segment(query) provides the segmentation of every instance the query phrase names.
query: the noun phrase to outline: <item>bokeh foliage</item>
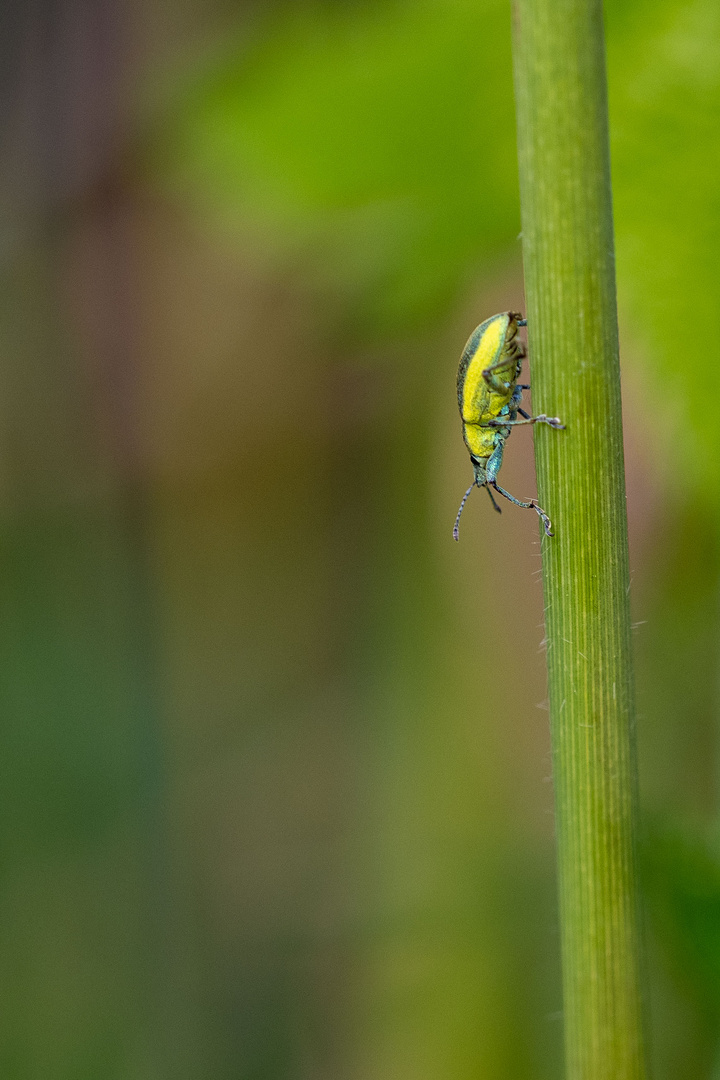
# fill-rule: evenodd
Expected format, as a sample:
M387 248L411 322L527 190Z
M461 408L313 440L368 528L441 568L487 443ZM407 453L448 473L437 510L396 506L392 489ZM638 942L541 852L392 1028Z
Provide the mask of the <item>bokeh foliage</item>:
M441 319L483 265L518 259L518 211L507 4L493 0L428 0L419 4L318 4L280 9L240 47L221 50L187 81L171 107L172 119L159 150L159 174L178 198L223 229L236 228L271 255L309 266L321 290L337 296L340 322L350 322L361 341L411 337ZM713 651L720 495L720 398L718 326L720 319L720 134L720 13L712 0L608 1L606 11L619 298L625 366L642 389L643 429L655 482L679 508L695 500L702 509L674 586L654 596L658 621L641 648L640 704L653 707L661 744L675 741L679 715L668 704L682 696L702 745L715 722L716 693L699 678L690 693L682 674L693 670L697 657ZM683 952L689 976L712 1015L717 975L712 944L705 947L707 920L693 918L693 906L680 900L691 876L711 896L718 895L712 854L694 862L671 827L671 839L649 844L648 865L666 871L647 875L653 910L662 911L667 940L691 942ZM711 597L704 634L679 637L667 625L682 626L696 578L693 544L705 552L701 585ZM650 805L662 806L652 775L648 786ZM704 974L691 974L700 955L708 957Z
M519 219L507 6L502 0L430 0L412 5L398 1L381 5L316 4L279 8L257 34L234 49L223 48L192 77L174 104L174 116L160 143L161 175L205 213L258 232L258 242L287 251L311 250L370 335L402 334L441 315L482 263L515 249ZM720 101L719 14L712 0L610 3L606 4L613 169L621 311L631 327L632 361L643 364L649 404L671 438L665 479L674 486L689 482L720 492L720 435L712 414L719 404L712 379L703 381L703 407L698 407L696 378L717 364L720 199L716 181L720 160L716 120Z
M503 253L519 228L508 11L502 0L479 4L458 0L448 3L293 6L275 14L259 36L230 52L225 48L189 83L161 149L163 175L205 212L259 233L257 240L288 251L311 248L331 280L338 282L374 334L396 334L446 313L462 282L487 258Z
M535 522L471 504L461 545L449 535L468 467L452 392L456 358L472 326L491 311L522 304L508 5L504 0L201 4L58 3L6 5L5 136L0 185L12 210L2 252L0 479L2 794L0 905L0 1060L5 1077L279 1080L313 1077L552 1080L559 1075L561 1030L548 752ZM644 451L629 503L647 487L636 555L641 756L648 835L645 863L656 944L657 1076L710 1075L718 1044L715 839L717 682L717 536L718 92L717 12L709 2L610 0L607 12L620 297L631 438ZM518 431L504 468L510 490L532 490L530 442Z

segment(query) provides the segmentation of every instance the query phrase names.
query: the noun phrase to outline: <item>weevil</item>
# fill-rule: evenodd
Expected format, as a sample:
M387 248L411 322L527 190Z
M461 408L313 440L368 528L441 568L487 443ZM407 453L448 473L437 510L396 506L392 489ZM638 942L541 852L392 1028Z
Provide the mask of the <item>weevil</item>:
M502 463L505 444L515 426L542 423L561 430L565 427L558 418L541 415L533 417L521 408L522 392L530 386L518 383L523 360L527 354L525 346L518 336L518 328L528 324L519 313L509 311L491 317L477 327L466 344L460 362L457 379L457 393L465 443L469 451L475 477L462 499L453 530L454 540L459 540L459 520L466 502L474 487L485 487L495 510L500 513L501 509L493 496L491 488L517 506L534 509L541 519L547 536L553 536L551 520L535 500L520 501L498 484L497 476Z

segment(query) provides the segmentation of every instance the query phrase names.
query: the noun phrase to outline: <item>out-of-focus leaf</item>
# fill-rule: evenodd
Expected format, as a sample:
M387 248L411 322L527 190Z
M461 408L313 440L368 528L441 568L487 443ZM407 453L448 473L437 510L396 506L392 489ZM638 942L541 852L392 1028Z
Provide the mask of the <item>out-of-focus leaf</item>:
M720 498L720 396L718 331L720 320L720 105L720 8L711 0L695 0L691 3L665 2L635 4L629 12L619 3L610 4L608 15L609 74L618 267L621 307L629 315L634 334L643 339L647 361L648 409L657 413L657 446L669 484L679 486L689 481L701 486L715 506Z
M227 228L234 223L268 252L297 259L299 251L373 334L397 332L442 313L477 266L513 246L519 228L510 51L510 9L505 0L433 0L412 4L398 1L386 4L290 6L274 16L254 45L218 56L176 96L173 119L157 146L156 163L163 182ZM711 376L717 370L720 311L720 11L712 0L611 3L606 4L620 301L639 354L647 361L648 408L657 418L657 452L670 485L705 485L720 500L720 381Z
M256 229L263 243L286 253L303 245L312 251L318 270L351 295L376 331L390 332L438 313L455 296L459 282L473 266L504 249L516 238L519 228L508 9L504 0L428 0L424 4L393 3L348 8L302 7L291 11L266 32L253 50L222 56L185 92L160 159L172 184L223 221Z

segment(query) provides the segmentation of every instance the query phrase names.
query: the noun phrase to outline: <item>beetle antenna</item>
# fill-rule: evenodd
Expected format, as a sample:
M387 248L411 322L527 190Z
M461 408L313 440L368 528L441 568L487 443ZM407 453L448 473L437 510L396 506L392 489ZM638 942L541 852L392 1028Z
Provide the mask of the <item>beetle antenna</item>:
M461 502L457 515L453 529L453 537L455 541L459 541L459 525L460 517L466 502L475 484L473 484L468 489L464 495Z

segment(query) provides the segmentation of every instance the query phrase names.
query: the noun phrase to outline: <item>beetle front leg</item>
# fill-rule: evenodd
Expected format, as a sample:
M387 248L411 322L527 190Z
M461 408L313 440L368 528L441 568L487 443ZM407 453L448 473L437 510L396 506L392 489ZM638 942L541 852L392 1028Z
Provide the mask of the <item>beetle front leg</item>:
M504 489L495 480L491 482L496 491L514 504L522 508L530 508L534 509L542 521L546 535L551 538L554 535L552 529L552 523L547 514L539 505L535 500L522 501L517 499Z
M497 475L501 466L503 457L504 443L501 443L492 454L488 461L486 473L488 488L492 485L495 490L509 501L522 508L530 508L534 509L542 521L547 536L553 536L552 524L547 514L534 499L525 501L517 499L497 483Z
M487 461L486 472L486 482L489 490L489 485L496 486L496 478L502 464L504 449L504 438L500 436L495 449Z
M486 484L485 489L489 496L494 509L497 513L502 513L501 507L497 503L493 496L490 486Z

